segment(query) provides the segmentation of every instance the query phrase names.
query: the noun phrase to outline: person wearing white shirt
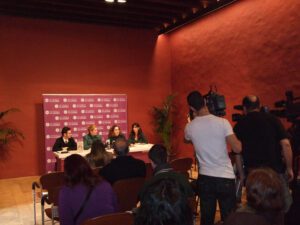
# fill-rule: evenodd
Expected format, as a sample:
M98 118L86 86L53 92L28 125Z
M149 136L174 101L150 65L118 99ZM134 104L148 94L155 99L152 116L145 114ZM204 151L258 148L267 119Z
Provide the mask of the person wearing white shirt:
M220 208L222 222L236 206L235 187L235 176L231 162L228 155L227 144L229 144L234 152L237 153L241 152L241 144L236 137L228 120L212 115L206 106L203 96L197 91L192 91L187 97L187 101L190 109L194 117L185 127L185 140L189 141L193 144L199 164L198 193L200 198L201 220L201 225L213 225L216 211L216 204L218 200Z

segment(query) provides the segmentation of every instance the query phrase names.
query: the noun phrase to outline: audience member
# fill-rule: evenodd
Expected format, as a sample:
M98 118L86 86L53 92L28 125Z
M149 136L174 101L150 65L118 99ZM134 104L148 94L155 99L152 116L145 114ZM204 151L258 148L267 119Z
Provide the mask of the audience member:
M129 144L142 143L148 143L148 142L139 124L137 123L133 123L132 126L131 132L130 132L128 140Z
M87 162L81 155L73 154L65 159L64 163L65 179L66 186L65 184L60 191L59 198L59 216L61 225L80 225L84 220L95 217L116 212L118 211L117 206L117 200L110 184L94 174Z
M246 182L246 191L247 201L246 205L230 215L225 221L224 225L267 225L283 225L283 211L284 207L283 188L282 183L279 178L278 174L269 168L261 168L252 170L249 175Z
M159 180L164 179L172 179L178 182L181 193L188 197L193 197L194 193L188 180L184 175L174 171L171 167L167 162L167 151L165 147L157 144L153 146L152 147L148 153L148 156L151 162L152 167L154 170L154 176L147 181L142 189L140 193L139 198L142 199L144 198L144 194L148 187Z
M217 200L219 203L222 221L224 221L231 211L235 209L236 204L235 185L235 176L231 162L228 155L227 144L231 146L234 152L239 153L241 150L241 145L235 136L228 120L210 114L203 97L198 91L193 91L188 95L187 99L190 110L193 112L194 119L187 124L185 128L185 139L192 142L194 146L199 166L198 191L200 199L201 219L201 225L213 225L215 216Z
M113 154L109 152L106 151L105 148L104 144L100 141L102 140L95 140L92 144L90 153L86 155L86 158L88 162L92 168L98 167L102 167L108 164L112 160L113 156Z
M137 209L135 218L134 225L193 225L193 214L192 210L189 205L188 200L181 190L180 186L176 180L172 179L160 179L148 186L146 190L143 198L140 203L140 207Z
M93 142L97 140L98 140L102 141L102 137L98 134L98 130L96 126L94 125L90 125L88 128L88 134L83 137L83 140L84 150L90 149L92 145Z
M61 137L56 139L55 144L53 146L52 151L59 151L65 148L68 150L76 150L77 148L77 144L73 138L72 137L71 129L68 127L63 127L61 133L62 136Z
M115 140L114 148L114 152L116 156L116 158L114 159L100 170L100 175L112 184L118 180L129 178L140 177L145 177L146 173L146 169L145 164L142 160L136 159L129 155L128 156L129 148L128 144L125 138L119 138Z
M122 133L120 127L116 125L113 125L109 130L108 139L109 143L113 148L114 143L116 140L116 139L120 138L124 138L125 140L125 136Z

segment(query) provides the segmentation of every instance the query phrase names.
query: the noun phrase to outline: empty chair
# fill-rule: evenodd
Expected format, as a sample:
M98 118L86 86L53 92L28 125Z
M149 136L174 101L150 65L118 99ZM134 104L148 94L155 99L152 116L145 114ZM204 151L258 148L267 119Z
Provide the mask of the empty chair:
M52 173L46 174L41 176L39 180L39 182L33 182L32 185L33 196L34 214L34 224L36 224L36 201L37 193L39 193L39 195L41 198L41 206L42 224L44 224L44 203L45 203L53 205L54 201L58 200L56 199L57 195L54 193L56 193L58 188L62 186L64 183L64 173L62 172L54 172ZM40 192L36 192L38 187L39 191ZM48 211L47 215L50 215Z
M113 185L113 189L116 193L120 212L132 210L132 208L136 207L136 206L138 199L138 195L145 182L145 178L139 178L141 177L137 178L132 178L120 180L116 181Z
M97 217L87 220L86 221L81 224L83 225L132 225L134 220L133 217L134 216L130 213L113 213L115 214L111 214Z

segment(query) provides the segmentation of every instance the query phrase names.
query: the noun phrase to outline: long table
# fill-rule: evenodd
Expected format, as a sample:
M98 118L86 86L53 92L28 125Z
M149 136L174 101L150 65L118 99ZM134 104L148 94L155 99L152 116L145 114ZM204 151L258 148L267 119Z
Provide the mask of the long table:
M129 154L133 155L135 158L139 158L146 162L147 163L148 162L147 155L146 153L148 152L153 145L154 144L135 144L129 147ZM73 154L78 154L84 157L88 154L89 154L91 150L89 149L87 150L72 150L65 153L62 151L53 152L55 157L56 157L57 163L57 171L63 171L63 167L64 159ZM107 149L107 151L113 153L113 149Z

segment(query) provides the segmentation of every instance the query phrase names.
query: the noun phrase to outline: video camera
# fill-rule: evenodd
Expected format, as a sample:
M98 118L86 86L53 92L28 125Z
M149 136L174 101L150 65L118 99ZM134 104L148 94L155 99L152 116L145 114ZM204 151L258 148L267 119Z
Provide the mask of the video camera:
M272 110L269 112L276 116L287 119L287 121L292 122L292 123L298 120L299 120L300 112L300 97L294 97L293 92L294 91L286 91L285 96L286 94L286 100L284 100L276 101L274 105L277 108L282 108L280 109L276 110Z
M233 122L237 122L239 121L244 117L246 116L243 114L238 113L234 113L233 115L232 113L232 120ZM261 106L260 111L261 112L270 113L270 111L268 107L266 106ZM241 105L235 105L233 108L236 110L243 111L243 106Z
M221 95L217 93L217 89L215 85L214 88L211 85L208 93L202 96L205 99L206 105L210 113L216 116L222 117L220 116L225 116L226 113L225 112L226 106L225 99L224 95ZM191 120L194 118L193 112L191 109L189 112L189 116Z

